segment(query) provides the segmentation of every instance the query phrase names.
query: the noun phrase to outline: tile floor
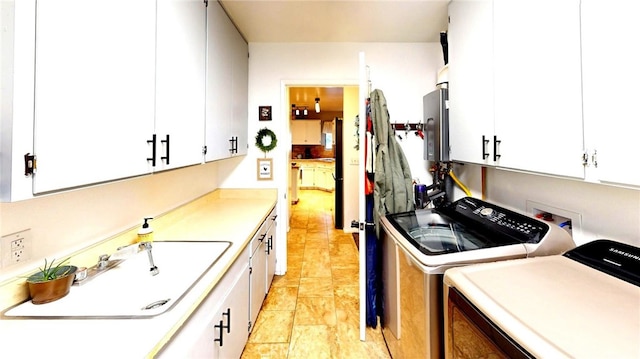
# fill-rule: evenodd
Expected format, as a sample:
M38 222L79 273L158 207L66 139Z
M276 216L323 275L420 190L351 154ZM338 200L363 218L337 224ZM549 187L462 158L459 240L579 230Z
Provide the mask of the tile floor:
M333 193L314 190L301 190L298 205L292 206L291 228L287 236L288 248L288 272L283 276L276 276L241 358L302 358L306 359L327 358L390 358L379 328L367 328L365 342L359 341L358 253L352 235L333 228Z

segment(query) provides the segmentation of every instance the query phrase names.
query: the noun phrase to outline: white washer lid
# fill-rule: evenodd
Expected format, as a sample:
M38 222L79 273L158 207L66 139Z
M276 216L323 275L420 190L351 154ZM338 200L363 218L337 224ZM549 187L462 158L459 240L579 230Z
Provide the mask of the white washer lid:
M500 328L534 356L542 358L560 358L564 357L587 358L640 358L640 288L562 256L557 255L484 264L450 269L445 273L444 282L446 286L454 287L460 292Z

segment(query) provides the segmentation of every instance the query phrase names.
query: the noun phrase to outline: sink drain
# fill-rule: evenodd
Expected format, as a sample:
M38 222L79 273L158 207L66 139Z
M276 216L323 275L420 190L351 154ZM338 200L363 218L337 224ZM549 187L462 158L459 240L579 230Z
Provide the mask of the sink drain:
M164 305L170 301L170 297L169 299L160 300L153 302L142 308L142 310L148 310L158 308Z

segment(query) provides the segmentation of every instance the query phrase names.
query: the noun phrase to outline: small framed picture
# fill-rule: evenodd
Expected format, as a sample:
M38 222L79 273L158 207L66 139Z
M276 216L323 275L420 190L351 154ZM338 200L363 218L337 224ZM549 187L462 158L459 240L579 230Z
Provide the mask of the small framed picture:
M272 172L272 163L273 163L271 158L266 158L262 159L257 159L257 179L260 180L271 180L273 179Z
M259 106L259 120L262 121L271 121L272 119L272 107L270 106Z

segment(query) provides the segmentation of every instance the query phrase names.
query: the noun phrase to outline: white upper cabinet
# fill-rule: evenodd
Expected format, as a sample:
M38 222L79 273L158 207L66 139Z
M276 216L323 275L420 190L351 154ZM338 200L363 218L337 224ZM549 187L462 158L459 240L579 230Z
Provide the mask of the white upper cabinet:
M484 1L453 1L449 6L450 23L449 32L450 141L452 159L459 161L568 177L584 178L584 169L581 159L584 147L583 140L581 84L580 21L579 0L541 1L488 0Z
M636 38L640 32L640 22L637 17L640 12L640 3L636 1L620 0L583 0L581 5L584 115L586 148L588 153L588 179L605 183L640 186L640 172L635 167L639 153L634 144L637 144L640 130L640 112L637 105L638 97L637 87L640 82L640 46Z
M498 155L497 166L577 178L584 178L584 169L581 159L583 151L582 103L581 88L580 17L580 0L554 0L532 1L493 0L494 53L494 68L495 130L498 142L497 147Z
M207 47L206 90L206 144L207 152L205 157L206 161L218 160L241 154L246 154L247 148L247 119L248 69L248 46L239 33L218 2L210 1L207 10Z
M290 124L291 128L292 138L292 144L303 145L321 145L321 120L292 120Z
M151 156L152 148L147 142L153 133L154 117L155 49L155 0L115 0L104 2L76 0L37 1L36 17L35 60L34 151L37 156L37 172L34 177L33 190L38 193L95 183L147 173L151 170L147 157Z
M248 46L218 3L199 0L114 0L101 3L81 0L51 0L34 2L17 2L0 8L3 20L9 22L3 40L2 65L2 93L3 103L1 127L0 188L2 201L13 201L31 198L35 195L127 178L247 153ZM37 169L32 177L25 177L24 156L28 153L36 156ZM205 159L203 153L208 146L210 152Z
M232 32L232 42L230 50L232 57L232 105L233 103L232 114L233 121L232 130L232 134L235 138L235 149L233 155L246 155L248 150L248 75L249 59L248 46L238 31L234 28Z
M451 158L460 161L479 164L493 164L493 151L492 147L494 131L493 95L493 25L492 0L485 1L452 1L449 6L449 16L450 20L448 32L449 69L450 139Z
M205 108L206 8L203 0L157 0L156 96L155 127L157 154L155 171L201 163L203 159Z

